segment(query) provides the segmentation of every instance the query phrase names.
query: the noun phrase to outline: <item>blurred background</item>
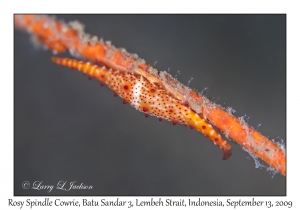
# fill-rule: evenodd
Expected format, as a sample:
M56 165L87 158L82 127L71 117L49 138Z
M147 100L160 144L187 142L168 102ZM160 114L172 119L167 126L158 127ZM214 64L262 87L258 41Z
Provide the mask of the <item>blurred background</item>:
M286 195L286 178L278 174L274 176L264 168L256 169L254 159L238 145L231 141L233 155L226 161L222 161L222 151L200 133L182 125L173 126L171 122L165 121L160 122L154 117L146 117L129 105L123 105L121 97L114 97L113 92L107 87L101 87L99 81L89 79L81 73L57 65L51 62L52 52L43 50L35 50L30 41L29 34L15 29L14 45L14 195L21 195L254 195ZM286 15L57 15L58 19L68 21L77 20L84 23L86 32L111 41L117 48L126 48L128 52L135 53L159 70L166 70L170 67L170 73L185 85L193 77L189 86L205 95L224 107L231 107L236 111L235 116L245 116L246 121L263 134L277 141L286 140ZM42 185L56 185L60 181L67 181L67 185L74 180L77 184L92 185L94 189L65 191L54 189L49 193L45 190L22 189L23 181L43 181ZM59 55L70 57L69 53Z

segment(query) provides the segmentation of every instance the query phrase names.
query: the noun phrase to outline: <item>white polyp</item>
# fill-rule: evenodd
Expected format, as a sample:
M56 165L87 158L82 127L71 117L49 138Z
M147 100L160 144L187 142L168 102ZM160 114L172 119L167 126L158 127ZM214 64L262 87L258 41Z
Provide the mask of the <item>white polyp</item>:
M43 28L45 29L49 27L48 23L46 22L43 23Z
M193 79L193 77L188 81L187 85L188 87Z
M74 20L76 21L73 21L69 22L70 27L79 32L83 32L84 30L84 25L78 21Z

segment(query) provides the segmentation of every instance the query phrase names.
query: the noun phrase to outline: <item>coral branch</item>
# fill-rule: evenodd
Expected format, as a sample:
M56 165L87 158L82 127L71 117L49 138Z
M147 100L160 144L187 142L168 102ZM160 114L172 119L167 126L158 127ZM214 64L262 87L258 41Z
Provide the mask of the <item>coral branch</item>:
M68 24L54 19L47 16L25 15L19 15L14 18L17 27L27 31L35 36L45 45L56 53L58 53L69 50L72 55L77 57L81 56L96 63L103 65L116 71L125 72L142 76L152 85L161 89L174 98L178 103L187 107L200 117L200 115L221 131L227 138L231 138L243 147L250 153L260 158L283 175L286 176L286 166L285 149L282 145L278 145L255 130L245 122L242 118L238 119L220 106L210 101L200 94L183 85L166 72L160 72L145 63L145 61L137 57L137 55L128 53L123 49L117 49L108 42L98 41L97 37L92 37L84 32L82 25L77 22L73 22Z

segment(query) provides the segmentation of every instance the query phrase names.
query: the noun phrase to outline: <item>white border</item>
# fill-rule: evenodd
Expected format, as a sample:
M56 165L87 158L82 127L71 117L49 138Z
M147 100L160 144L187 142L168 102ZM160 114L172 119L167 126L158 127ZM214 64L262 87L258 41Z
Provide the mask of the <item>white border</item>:
M166 1L166 2L154 0L143 3L140 1L98 1L96 4L95 1L58 1L54 0L46 2L44 1L37 1L28 0L24 1L14 1L6 2L1 4L1 46L2 72L0 84L1 98L1 144L0 149L1 159L1 201L0 206L7 207L9 197L17 200L36 199L33 197L13 197L13 106L13 34L13 13L66 13L67 10L71 13L215 13L287 13L287 140L287 152L288 156L287 175L287 197L257 197L256 200L271 200L274 202L277 200L293 200L293 209L299 209L299 192L299 180L298 175L300 174L298 156L299 140L298 135L299 101L298 97L300 92L299 85L299 56L298 49L300 49L299 40L299 12L296 5L282 1L199 1ZM216 200L217 198L225 201L228 197L204 197L205 200ZM57 198L68 200L72 200L72 197L51 197L51 201ZM134 197L120 197L123 199L134 200ZM240 197L242 200L249 200L251 197ZM82 197L73 197L79 201ZM36 197L39 200L43 200L43 197ZM239 196L230 199L238 200ZM93 197L93 199L102 199L99 197ZM139 197L146 199L149 197ZM259 209L269 209L267 207ZM105 197L106 200L111 197ZM164 200L169 197L163 197ZM189 197L183 197L187 200Z

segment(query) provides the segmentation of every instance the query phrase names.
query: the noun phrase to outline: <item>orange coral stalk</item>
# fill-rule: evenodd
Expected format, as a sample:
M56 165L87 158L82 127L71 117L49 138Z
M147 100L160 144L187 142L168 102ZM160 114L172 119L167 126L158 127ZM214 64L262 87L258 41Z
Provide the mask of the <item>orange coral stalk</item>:
M58 53L68 50L75 56L82 56L92 61L103 65L113 69L125 72L130 72L145 77L151 84L163 89L181 103L187 106L196 113L200 114L212 124L220 130L229 138L233 139L252 154L260 158L283 175L286 176L286 167L285 152L283 146L276 144L255 130L241 119L236 118L221 107L213 103L206 98L180 83L165 72L159 72L155 69L145 63L144 60L140 59L135 55L129 54L125 50L117 49L108 42L98 41L96 37L91 38L89 35L85 34L81 25L75 22L68 24L54 20L47 16L25 15L15 16L15 26L26 30L38 37L43 43L55 52Z

